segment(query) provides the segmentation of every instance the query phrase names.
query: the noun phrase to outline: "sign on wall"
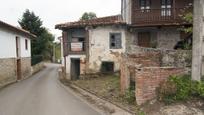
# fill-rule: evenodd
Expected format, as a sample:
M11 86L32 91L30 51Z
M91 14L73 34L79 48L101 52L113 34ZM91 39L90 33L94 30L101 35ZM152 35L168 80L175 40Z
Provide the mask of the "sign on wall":
M81 42L82 43L78 42L76 43L71 43L71 51L82 51L83 49L83 43Z

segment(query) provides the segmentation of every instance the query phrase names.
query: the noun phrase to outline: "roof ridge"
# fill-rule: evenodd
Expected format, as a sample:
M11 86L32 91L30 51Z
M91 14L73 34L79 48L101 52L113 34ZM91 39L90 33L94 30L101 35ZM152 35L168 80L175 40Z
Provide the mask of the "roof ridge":
M54 27L59 29L63 27L75 27L79 26L94 25L100 25L105 24L105 25L109 24L113 24L126 23L124 22L123 22L120 13L119 15L115 15L102 17L86 20L81 20L77 21L69 22L58 24Z

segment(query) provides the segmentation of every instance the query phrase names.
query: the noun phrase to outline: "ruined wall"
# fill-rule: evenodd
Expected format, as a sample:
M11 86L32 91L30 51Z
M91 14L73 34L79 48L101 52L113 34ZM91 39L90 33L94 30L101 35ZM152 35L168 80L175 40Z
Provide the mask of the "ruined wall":
M144 55L142 57L158 58L157 62L158 61L161 61L156 63L160 63L160 66L165 67L165 66L176 67L191 67L192 59L192 51L188 50L170 50L162 49L148 48L144 48L132 45L131 47L130 45L130 50L126 53L130 54L134 54L133 55L141 57L140 55ZM154 61L153 59L152 61ZM154 66L153 64L152 66Z
M189 72L189 68L191 64L191 51L187 51L181 50L182 51L168 50L162 50L150 48L144 48L136 47L134 46L132 51L122 55L121 60L121 91L123 94L130 86L130 80L134 77L136 89L136 96L137 104L142 104L156 97L156 88L159 87L159 84L167 79L170 75L179 74L185 74Z
M120 66L119 58L121 53L125 52L125 48L126 40L125 41L126 36L126 32L124 28L120 26L100 26L102 27L91 28L89 31L89 52L89 62L88 69L89 67L88 73L96 73L100 72L101 66L101 64L103 61L107 61L114 62L114 70L117 71L119 70ZM121 33L122 47L123 48L117 49L110 49L110 33Z
M182 68L178 68L158 67L149 67L151 68L146 67L144 68L136 70L136 74L135 79L136 83L136 89L135 93L136 99L137 104L139 105L143 104L149 100L153 99L157 97L157 89L161 83L168 79L170 75L176 75L184 73L186 71Z
M17 72L16 67L17 66L16 59L14 58L1 58L0 61L0 87L4 86L8 84L16 81L17 79L16 70Z

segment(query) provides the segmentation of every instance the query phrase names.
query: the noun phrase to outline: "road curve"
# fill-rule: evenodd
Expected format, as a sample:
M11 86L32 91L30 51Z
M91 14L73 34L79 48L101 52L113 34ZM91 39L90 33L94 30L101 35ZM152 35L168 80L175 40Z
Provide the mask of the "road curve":
M0 115L98 115L100 114L91 107L76 97L70 92L62 87L58 80L57 75L58 77L57 70L59 66L59 65L52 64L48 64L46 68L42 71L36 74L30 78L20 82L14 84L0 90Z

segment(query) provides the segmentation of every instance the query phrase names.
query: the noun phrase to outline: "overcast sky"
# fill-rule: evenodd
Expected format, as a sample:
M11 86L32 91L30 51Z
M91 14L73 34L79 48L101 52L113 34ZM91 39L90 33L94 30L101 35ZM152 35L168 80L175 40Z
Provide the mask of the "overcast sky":
M98 17L113 15L120 14L120 12L121 0L4 0L1 2L0 9L0 20L1 20L7 23L17 26L19 26L17 21L22 17L23 12L27 9L34 12L36 15L40 17L43 22L43 25L49 29L56 37L61 36L61 31L57 30L54 29L55 24L61 23L69 21L74 21L78 20L81 15L85 12L94 12L96 13Z

